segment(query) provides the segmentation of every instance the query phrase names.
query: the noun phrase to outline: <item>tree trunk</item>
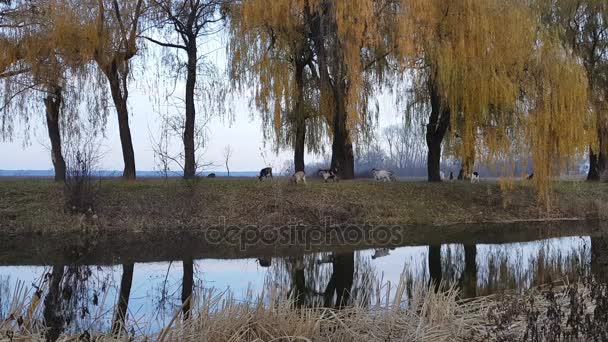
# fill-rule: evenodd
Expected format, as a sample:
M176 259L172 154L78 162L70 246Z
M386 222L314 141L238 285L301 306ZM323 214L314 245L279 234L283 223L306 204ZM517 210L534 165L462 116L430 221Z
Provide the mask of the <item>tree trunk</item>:
M604 175L608 170L608 124L599 118L597 123L598 127L597 135L598 133L598 140L599 146L598 151L593 151L590 147L589 160L589 169L587 177L587 181L599 181Z
M194 178L196 174L195 145L195 120L196 112L194 100L194 96L196 83L197 55L197 48L195 44L187 44L188 50L187 72L185 96L186 115L183 135L184 151L184 178L189 179Z
M608 181L608 173L607 175L608 169L608 122L604 121L600 123L599 134L599 147L600 149L598 157L598 171L600 180Z
M46 329L46 334L45 339L49 342L57 340L63 330L64 322L64 318L61 313L61 290L60 286L64 273L64 265L55 265L52 270L48 293L44 301L44 310L43 312Z
M591 270L593 275L598 282L603 283L608 282L608 238L602 237L591 237Z
M430 284L434 286L435 291L439 291L440 289L442 278L441 255L441 245L430 245L428 252L428 265L430 278L429 280Z
M587 181L598 181L600 178L598 160L598 156L590 147L589 158L589 168L587 177Z
M62 98L62 88L56 85L50 86L50 92L44 101L46 112L46 119L49 137L51 144L51 155L55 174L54 177L55 181L65 181L66 173L66 164L62 154L60 127L60 113Z
M354 280L354 253L337 254L334 257L332 274L324 293L324 307L332 307L334 295L336 295L335 308L341 308L348 305L350 300L350 293Z
M128 98L127 79L128 75L120 75L116 63L114 61L105 73L108 79L113 100L117 113L124 165L123 178L130 180L136 180L136 171L133 146L129 124L129 116L127 102Z
M304 158L305 150L305 144L306 126L305 121L301 119L297 119L296 126L296 134L295 141L294 156L295 172L304 171L305 167L305 162Z
M431 112L426 132L426 141L428 149L427 160L427 174L429 182L440 182L441 180L440 172L441 164L441 145L450 122L450 110L443 105L437 86L434 81L430 80L429 83L429 91L431 103Z
M304 84L303 75L305 64L296 61L296 68L295 75L298 94L295 107L295 135L294 160L295 172L304 171L305 167L305 162L304 158L305 150L306 126L306 119L304 111L303 113L304 99Z
M333 135L332 152L331 169L338 169L338 175L343 179L354 179L354 157L353 148L347 125L346 96L345 85L340 86L336 85L339 89L335 93L334 98L336 105L333 124Z
M463 289L462 291L464 298L471 298L476 297L477 283L477 269L476 258L477 254L476 245L464 245L464 257L465 265L462 284Z
M182 305L183 319L185 320L189 319L191 313L192 301L193 285L194 281L193 276L194 272L193 265L193 260L191 258L183 260L183 273L182 292L181 297L182 301Z
M441 140L434 136L429 138L427 132L427 148L428 146L427 160L428 182L441 182L440 172L441 152Z
M293 278L293 298L296 308L302 308L306 303L306 284L305 271L303 265L304 259L299 257L299 260L294 263ZM302 265L302 267L298 266Z
M112 325L112 335L119 335L122 331L126 331L126 322L128 306L133 277L134 267L133 262L128 264L123 264L122 266L123 270L119 292L119 297Z
M347 127L347 110L346 103L347 85L345 79L348 76L338 70L346 69L342 62L337 58L329 58L326 49L326 44L330 37L335 36L335 31L336 25L325 22L326 18L323 13L316 13L310 12L311 8L307 6L306 11L313 22L311 29L311 35L314 42L314 48L316 52L321 88L321 101L323 102L331 99L335 106L333 117L333 122L331 122L333 136L331 168L338 170L339 177L343 179L354 179L354 157L352 144ZM333 82L329 71L329 64L334 66L336 73ZM322 6L324 12L330 6L330 2L327 2L327 6Z

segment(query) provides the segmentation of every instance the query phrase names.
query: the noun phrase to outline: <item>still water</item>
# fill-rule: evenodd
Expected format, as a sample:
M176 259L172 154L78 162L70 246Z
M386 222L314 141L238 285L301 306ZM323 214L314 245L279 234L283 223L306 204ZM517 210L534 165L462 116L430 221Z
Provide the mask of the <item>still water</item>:
M341 246L328 246L313 252L269 252L246 252L247 258L239 258L233 254L197 252L175 246L179 259L162 259L167 252L156 246L140 253L141 257L121 258L121 252L105 248L105 254L90 248L74 252L72 247L58 246L55 250L63 252L63 256L51 255L48 246L26 246L26 251L7 248L0 253L0 322L15 317L21 303L30 303L37 290L41 300L38 313L46 321L56 320L60 330L73 333L111 331L114 322L124 318L133 335L147 335L160 331L178 312L189 306L188 297L197 302L219 295L248 303L266 291L275 291L278 295L292 296L300 306L321 305L335 307L352 303L381 306L390 303L400 281L408 286L409 290L418 284L458 288L463 299L507 291L524 291L530 287L566 280L574 281L592 275L604 279L608 269L606 253L608 238L597 232L593 234L539 238L531 232L529 240L519 235L514 241L489 242L466 239L464 243L447 242L430 245L374 246L346 249ZM139 246L130 247L131 255L137 255ZM52 306L58 310L45 310L44 305Z

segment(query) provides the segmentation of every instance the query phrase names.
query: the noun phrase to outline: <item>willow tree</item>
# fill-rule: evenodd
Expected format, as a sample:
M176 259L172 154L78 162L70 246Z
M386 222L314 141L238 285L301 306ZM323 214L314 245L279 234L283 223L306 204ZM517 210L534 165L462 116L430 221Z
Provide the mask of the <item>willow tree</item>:
M83 3L77 7L81 14L80 21L72 23L83 30L82 36L86 39L79 42L85 47L92 50L92 58L106 77L117 114L124 165L123 178L133 181L136 177L135 158L129 122L128 97L129 93L128 83L131 76L131 59L135 57L138 51L138 36L140 32L140 25L143 12L143 0L129 0L125 1L111 0L102 0Z
M462 148L460 152L462 157L474 151L480 127L494 126L499 130L506 129L503 121L509 117L500 115L509 113L518 100L520 85L519 75L523 73L530 54L531 43L534 38L534 28L522 3L518 6L502 0L489 0L479 1L461 0L448 2L436 1L403 0L403 11L405 18L401 27L403 40L413 36L413 44L399 44L402 60L408 70L414 70L415 84L415 96L422 99L421 113L430 106L426 136L428 151L427 164L429 181L440 181L440 165L442 142L448 130L460 136ZM473 170L464 170L465 175Z
M100 115L99 105L103 100L103 92L98 92L98 88L90 76L91 70L84 49L70 47L73 37L78 34L78 29L66 24L70 19L69 4L40 0L39 1L17 2L12 6L4 7L2 13L2 29L0 36L4 49L0 55L0 80L3 84L4 103L2 107L2 138L11 138L12 124L18 116L27 125L30 118L40 111L44 111L51 148L51 156L55 173L55 180L61 181L65 179L66 165L62 152L63 135L78 134L78 111L83 104L94 113L89 116L89 120L97 122L103 121L104 115ZM83 88L92 91L93 95L82 94Z
M254 106L261 113L265 139L272 135L277 149L283 146L293 146L295 171L303 171L305 166L304 157L306 147L317 152L324 128L318 114L318 92L313 76L315 69L312 64L314 55L310 41L311 28L301 1L293 0L275 1L271 2L260 0L245 0L230 7L231 39L229 50L231 66L230 73L234 85L242 91L245 86L254 90Z
M353 140L368 132L372 118L369 101L374 89L374 80L381 80L386 71L387 57L395 48L394 29L396 22L394 14L398 7L397 1L387 0L370 1L360 0L346 2L323 0L302 1L308 22L312 23L311 32L321 99L321 113L329 123L333 140L331 168L337 168L341 177L347 179L354 178L354 165Z
M581 59L587 75L589 102L594 114L597 138L597 144L590 146L589 151L589 165L588 180L599 180L601 175L608 170L608 106L604 103L608 92L608 2L600 0L582 0L578 1L560 0L537 0L535 4L546 25L557 30L563 43L571 49L577 57Z
M512 138L521 138L523 145L533 157L535 170L535 181L547 189L547 181L559 171L554 165L580 151L581 144L587 143L588 109L577 99L585 93L584 71L568 51L555 44L554 35L538 24L540 19L525 1L487 0L480 1L462 0L447 2L442 1L402 0L405 18L401 27L401 37L414 37L413 45L400 44L401 52L406 67L416 69L417 96L429 99L425 103L431 107L427 132L427 143L429 147L429 181L439 181L439 163L441 151L441 142L448 130L459 137L459 147L454 153L462 159L473 157L482 146L490 158L512 150ZM473 171L464 169L465 174Z
M224 20L224 15L220 8L227 0L184 0L180 1L160 0L151 0L150 7L154 10L153 23L163 38L157 38L145 35L144 38L164 48L173 49L186 55L186 62L178 61L180 71L184 65L186 82L184 99L185 105L185 116L183 132L184 156L184 178L192 178L196 176L197 164L195 154L195 131L196 117L195 92L197 88L197 77L208 64L204 63L203 55L199 53L199 46L204 37L216 34L222 28L218 24Z

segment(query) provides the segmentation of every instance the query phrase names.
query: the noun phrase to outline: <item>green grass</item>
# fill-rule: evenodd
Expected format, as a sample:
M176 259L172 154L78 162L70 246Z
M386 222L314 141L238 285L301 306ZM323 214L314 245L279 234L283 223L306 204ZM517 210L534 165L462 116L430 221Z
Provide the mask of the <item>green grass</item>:
M95 209L98 219L92 221L81 216L64 213L64 201L63 186L48 180L16 179L0 180L0 228L5 232L56 232L87 229L140 231L150 229L197 229L218 223L222 219L233 225L282 225L294 220L309 224L318 224L329 218L335 223L353 223L423 225L446 225L464 223L505 222L527 220L571 218L606 218L608 214L608 184L569 181L555 184L550 210L538 203L535 189L527 183L516 183L513 189L503 191L495 181L473 185L465 182L441 183L412 182L380 183L364 180L324 183L313 180L307 186L290 184L284 179L262 182L252 179L226 179L218 178L193 181L148 179L130 182L113 179L100 181L99 199Z

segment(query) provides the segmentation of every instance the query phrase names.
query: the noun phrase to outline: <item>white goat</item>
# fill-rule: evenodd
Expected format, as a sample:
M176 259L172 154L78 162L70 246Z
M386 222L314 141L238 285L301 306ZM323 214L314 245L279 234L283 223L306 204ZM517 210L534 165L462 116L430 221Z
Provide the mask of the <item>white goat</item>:
M395 180L394 176L392 171L372 169L372 174L375 180L378 181L390 182Z
M299 184L301 181L303 184L307 184L306 181L306 176L304 171L298 171L291 177L290 181L296 184Z

